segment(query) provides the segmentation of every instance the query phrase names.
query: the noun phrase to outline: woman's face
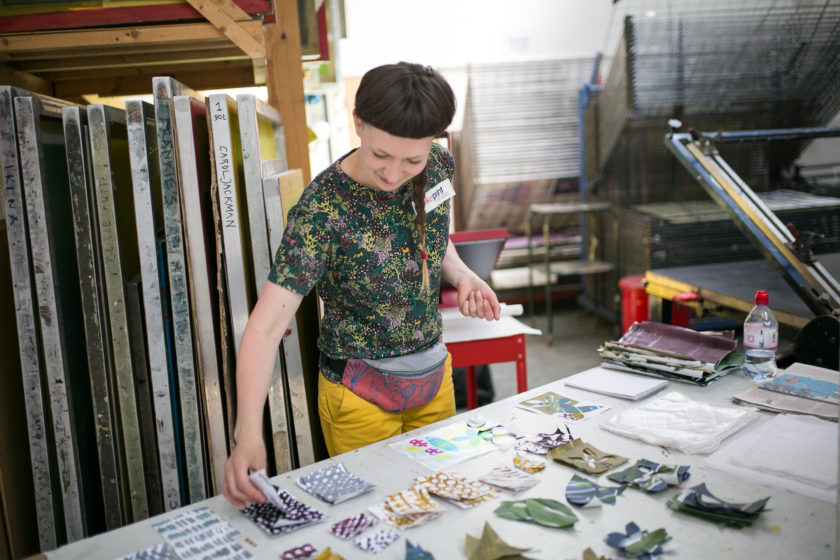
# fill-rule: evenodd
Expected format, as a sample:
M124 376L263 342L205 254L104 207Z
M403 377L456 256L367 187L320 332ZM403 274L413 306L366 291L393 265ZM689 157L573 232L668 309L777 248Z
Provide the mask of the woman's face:
M362 183L384 191L394 191L409 179L420 173L426 165L433 137L416 139L394 136L362 121L354 116L356 131L360 139L359 160Z

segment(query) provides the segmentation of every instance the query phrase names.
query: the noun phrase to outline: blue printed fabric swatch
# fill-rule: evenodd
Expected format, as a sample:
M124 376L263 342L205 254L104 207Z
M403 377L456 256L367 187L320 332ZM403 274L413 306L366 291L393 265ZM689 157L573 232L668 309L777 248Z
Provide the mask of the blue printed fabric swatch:
M624 491L625 487L609 487L601 486L575 473L567 486L566 491L566 499L571 504L580 507L598 507L605 503L611 505L615 504L617 495Z
M766 504L770 498L769 496L751 503L737 503L725 501L713 495L706 487L704 482L695 487L685 490L667 502L668 507L675 510L709 520L723 526L731 526L737 528L751 525L765 509Z
M664 527L652 532L641 529L633 522L626 524L626 533L618 532L612 532L606 537L605 542L612 547L618 549L619 556L636 558L642 560L649 560L668 551L664 545L671 540Z
M435 560L434 556L429 552L425 550L421 547L412 543L406 538L406 543L405 560Z
M640 459L632 466L624 470L608 475L609 480L629 486L648 493L654 493L662 491L671 486L676 486L690 477L689 466L685 465L681 466L656 463L645 459Z
M178 560L178 558L165 543L161 543L139 551L119 558L114 560Z

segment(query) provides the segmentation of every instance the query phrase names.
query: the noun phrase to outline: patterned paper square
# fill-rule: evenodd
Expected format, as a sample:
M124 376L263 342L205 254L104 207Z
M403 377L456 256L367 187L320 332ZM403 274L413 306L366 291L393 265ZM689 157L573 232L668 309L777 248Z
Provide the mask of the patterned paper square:
M178 560L167 544L161 543L156 545L116 559L117 560Z
M478 478L481 482L517 492L534 487L540 480L530 474L508 465L500 465Z
M415 478L417 485L426 489L433 494L447 499L452 503L464 509L476 506L494 497L499 494L499 490L465 477L460 477L447 473L439 472L428 476Z
M374 554L378 554L383 551L389 546L400 538L400 534L392 529L383 529L370 534L361 535L353 541L360 549Z
M341 462L329 466L309 473L297 479L298 485L311 494L329 503L334 504L342 502L373 489L374 485L349 472Z
M350 540L359 535L368 529L378 524L378 519L371 515L367 515L364 513L360 513L331 525L330 531L336 536L344 540Z
M306 544L289 549L283 552L280 557L280 560L306 560L311 558L317 554L317 551L311 544L307 543Z
M262 504L250 504L241 510L248 518L272 536L283 534L323 520L325 515L297 500L284 490L278 492L277 497L282 507L278 507L270 502Z
M387 497L385 502L373 506L368 509L379 518L396 528L407 528L420 525L436 519L443 511L442 507L432 501L427 490L419 487L413 487Z

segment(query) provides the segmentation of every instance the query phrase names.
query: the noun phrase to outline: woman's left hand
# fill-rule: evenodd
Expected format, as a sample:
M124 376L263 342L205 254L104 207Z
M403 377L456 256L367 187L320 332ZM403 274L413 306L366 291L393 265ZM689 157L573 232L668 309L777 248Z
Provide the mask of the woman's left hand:
M489 285L473 273L465 279L457 283L459 308L463 316L482 318L489 321L494 320L498 320L500 315L500 304L496 295Z

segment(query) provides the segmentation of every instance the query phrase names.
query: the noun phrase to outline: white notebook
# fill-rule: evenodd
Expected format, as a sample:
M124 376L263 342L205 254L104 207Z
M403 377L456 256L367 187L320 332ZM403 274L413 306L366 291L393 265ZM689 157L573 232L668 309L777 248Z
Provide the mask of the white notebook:
M633 400L639 400L647 397L666 387L668 383L667 380L621 372L604 368L599 366L571 376L563 380L566 386L573 387L611 396Z

